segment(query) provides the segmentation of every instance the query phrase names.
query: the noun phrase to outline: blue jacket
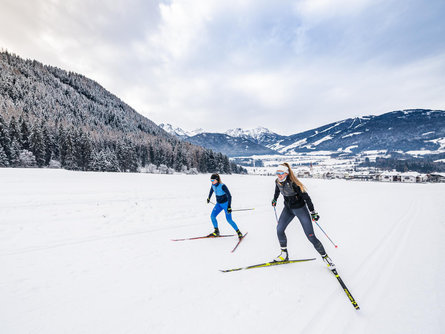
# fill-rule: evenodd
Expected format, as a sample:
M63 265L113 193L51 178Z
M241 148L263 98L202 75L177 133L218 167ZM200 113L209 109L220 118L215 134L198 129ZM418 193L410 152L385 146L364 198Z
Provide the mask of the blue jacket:
M214 192L215 192L216 198L217 203L224 203L228 201L228 207L231 207L231 201L232 197L226 185L221 183L219 183L215 185L212 185L209 194L208 198L210 199L213 193Z

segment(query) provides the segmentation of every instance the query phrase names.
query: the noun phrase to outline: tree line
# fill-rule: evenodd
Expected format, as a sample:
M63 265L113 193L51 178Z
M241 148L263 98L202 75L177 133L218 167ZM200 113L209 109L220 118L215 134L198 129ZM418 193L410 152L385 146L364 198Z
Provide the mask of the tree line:
M367 157L364 162L358 166L363 167L372 167L384 170L395 170L399 172L403 172L414 171L421 173L445 172L445 168L444 157L443 153L442 155L436 155L432 157L412 158L413 157L405 158L401 159L396 157L386 158L377 158L373 163Z
M150 164L158 166L164 165L176 171L186 171L193 168L200 172L243 173L243 169L235 164L230 162L227 156L173 139L170 141L154 137L152 141L136 144L124 136L120 138L95 140L93 135L80 127L65 126L61 123L54 127L47 126L44 121L37 121L33 125L25 115L21 115L17 120L13 115L8 122L0 115L0 167L47 167L86 171L137 172L140 168Z

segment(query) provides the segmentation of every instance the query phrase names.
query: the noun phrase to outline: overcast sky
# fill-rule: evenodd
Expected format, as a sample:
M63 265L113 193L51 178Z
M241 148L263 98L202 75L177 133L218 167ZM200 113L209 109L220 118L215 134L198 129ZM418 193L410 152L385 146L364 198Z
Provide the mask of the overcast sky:
M350 117L376 115L395 110L414 108L445 109L445 0L174 0L166 1L144 0L0 0L0 47L21 56L82 74L96 81L139 112L157 123L170 123L188 130L199 128L221 132L234 127L250 128L264 126L280 134L291 134Z

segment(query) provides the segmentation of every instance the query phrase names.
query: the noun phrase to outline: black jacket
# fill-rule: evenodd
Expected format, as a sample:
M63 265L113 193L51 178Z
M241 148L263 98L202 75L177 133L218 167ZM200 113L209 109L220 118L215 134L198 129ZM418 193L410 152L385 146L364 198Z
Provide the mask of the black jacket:
M295 209L300 208L307 205L309 211L314 211L314 207L310 197L307 192L302 192L299 186L291 181L290 179L286 179L283 183L276 182L276 184L274 196L274 200L277 200L281 192L284 198L284 202L285 206L290 207L288 208Z

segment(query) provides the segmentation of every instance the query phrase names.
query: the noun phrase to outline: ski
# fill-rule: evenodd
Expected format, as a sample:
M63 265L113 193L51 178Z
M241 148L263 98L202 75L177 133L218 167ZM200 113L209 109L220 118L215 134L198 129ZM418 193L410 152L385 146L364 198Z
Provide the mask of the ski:
M189 238L175 239L171 239L171 241L179 241L196 240L201 239L214 238L231 237L235 235L233 234L229 235L222 235L215 237L217 236L207 236L193 237Z
M331 269L328 264L328 266L329 270L334 274L344 291L351 302L353 306L356 310L360 310L360 308L352 295L339 275L336 269L336 268Z
M312 258L308 259L300 259L284 261L274 262L268 262L249 266L245 267L231 269L223 270L219 270L222 272L230 272L250 269L267 267L272 266L287 264L293 263L310 261L315 260L315 258Z
M247 231L241 238L240 237L237 243L234 248L233 248L231 252L233 253L237 248L244 238L248 233Z

